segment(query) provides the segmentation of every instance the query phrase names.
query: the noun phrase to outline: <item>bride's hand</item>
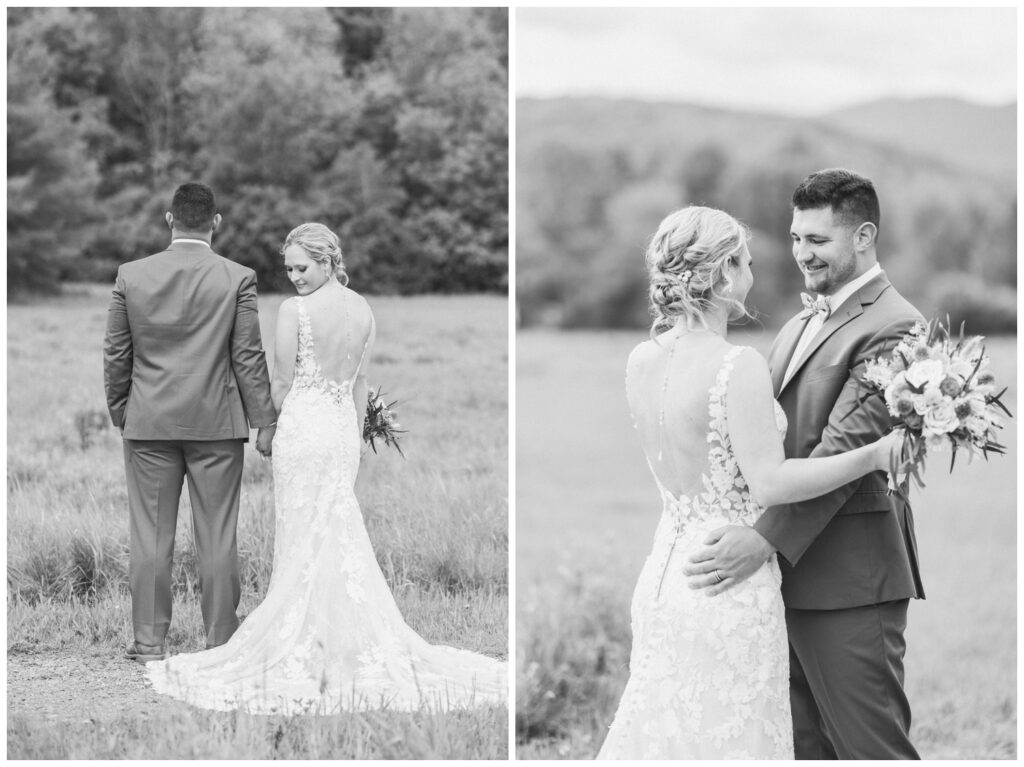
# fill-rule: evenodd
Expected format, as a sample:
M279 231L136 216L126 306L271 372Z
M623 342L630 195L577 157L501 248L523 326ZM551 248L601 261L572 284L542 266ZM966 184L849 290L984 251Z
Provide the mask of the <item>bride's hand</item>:
M876 470L889 471L893 465L901 468L904 462L903 449L905 434L899 430L894 430L874 442L874 450Z

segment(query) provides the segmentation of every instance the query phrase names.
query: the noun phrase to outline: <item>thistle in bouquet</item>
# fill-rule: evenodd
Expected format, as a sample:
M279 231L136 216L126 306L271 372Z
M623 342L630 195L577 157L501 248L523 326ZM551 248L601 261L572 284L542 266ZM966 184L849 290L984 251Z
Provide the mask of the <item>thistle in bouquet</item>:
M364 442L368 443L372 450L377 454L376 440L380 440L388 447L394 447L404 459L404 454L399 444L399 434L403 434L406 430L400 429L394 407L398 401L386 402L381 395L381 390L379 386L376 392L371 391L368 395L366 414L364 419L362 437Z
M950 450L952 473L958 451L966 452L970 458L979 453L987 459L989 453L1005 454L1005 447L996 440L997 430L1003 428L1001 416L1013 417L1001 400L1007 388L998 391L981 336L965 337L963 323L955 341L949 332L948 319L945 326L937 320L918 322L894 348L891 355L867 362L859 383L869 390L859 398L859 404L874 396L882 398L892 419L893 428L904 433L900 459L894 456L889 472L889 491L907 502L910 479L919 487L925 487L921 476L927 455Z

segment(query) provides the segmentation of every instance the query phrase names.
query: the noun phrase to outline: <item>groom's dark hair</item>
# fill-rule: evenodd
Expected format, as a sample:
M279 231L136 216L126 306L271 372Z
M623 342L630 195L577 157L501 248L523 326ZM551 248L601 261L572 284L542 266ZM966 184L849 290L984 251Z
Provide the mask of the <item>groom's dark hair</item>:
M177 228L185 231L198 232L206 232L213 228L213 220L216 213L216 202L213 190L204 184L196 183L185 183L178 187L174 194L170 210Z
M876 192L872 183L869 179L846 169L826 169L811 174L802 182L793 193L792 204L795 209L806 210L830 207L843 223L849 226L858 226L865 222L871 222L877 229L880 219L880 208Z

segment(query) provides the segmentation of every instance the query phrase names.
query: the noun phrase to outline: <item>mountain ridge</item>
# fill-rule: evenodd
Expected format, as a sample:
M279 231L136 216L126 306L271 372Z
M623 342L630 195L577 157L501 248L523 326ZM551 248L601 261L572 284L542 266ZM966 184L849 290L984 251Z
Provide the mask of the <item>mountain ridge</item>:
M955 97L924 97L920 98L881 98L832 111L819 118L823 123L839 126L861 137L876 139L915 153L939 157L959 167L977 169L1006 180L1016 176L1016 102L993 106L980 104Z
M643 130L662 142L673 141L663 123L674 123L683 142L695 132L702 134L701 140L733 143L739 150L765 147L765 137L820 132L839 144L846 135L862 144L874 146L883 153L925 159L929 162L997 182L1003 189L1016 184L1016 101L993 107L953 97L881 98L810 117L705 105L693 102L581 96L549 98L529 97L517 99L517 141L529 150L537 134L565 132L582 144L626 143L629 136ZM580 125L587 125L585 133L578 130Z

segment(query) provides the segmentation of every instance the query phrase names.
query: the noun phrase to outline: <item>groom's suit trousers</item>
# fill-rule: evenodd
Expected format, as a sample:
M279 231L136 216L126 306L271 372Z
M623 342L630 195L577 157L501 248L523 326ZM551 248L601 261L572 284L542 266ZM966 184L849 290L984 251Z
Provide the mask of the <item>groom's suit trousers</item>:
M173 555L179 503L184 480L188 481L202 610L207 646L226 643L238 626L236 611L241 594L237 558L236 528L243 463L243 440L198 441L125 439L124 448L130 522L130 561L129 574L135 642L148 647L163 647L171 618Z
M793 718L795 755L799 759L919 759L909 737L911 718L909 702L903 688L905 643L904 637L909 599L838 610L803 610L787 608L786 616L790 647L790 693Z

